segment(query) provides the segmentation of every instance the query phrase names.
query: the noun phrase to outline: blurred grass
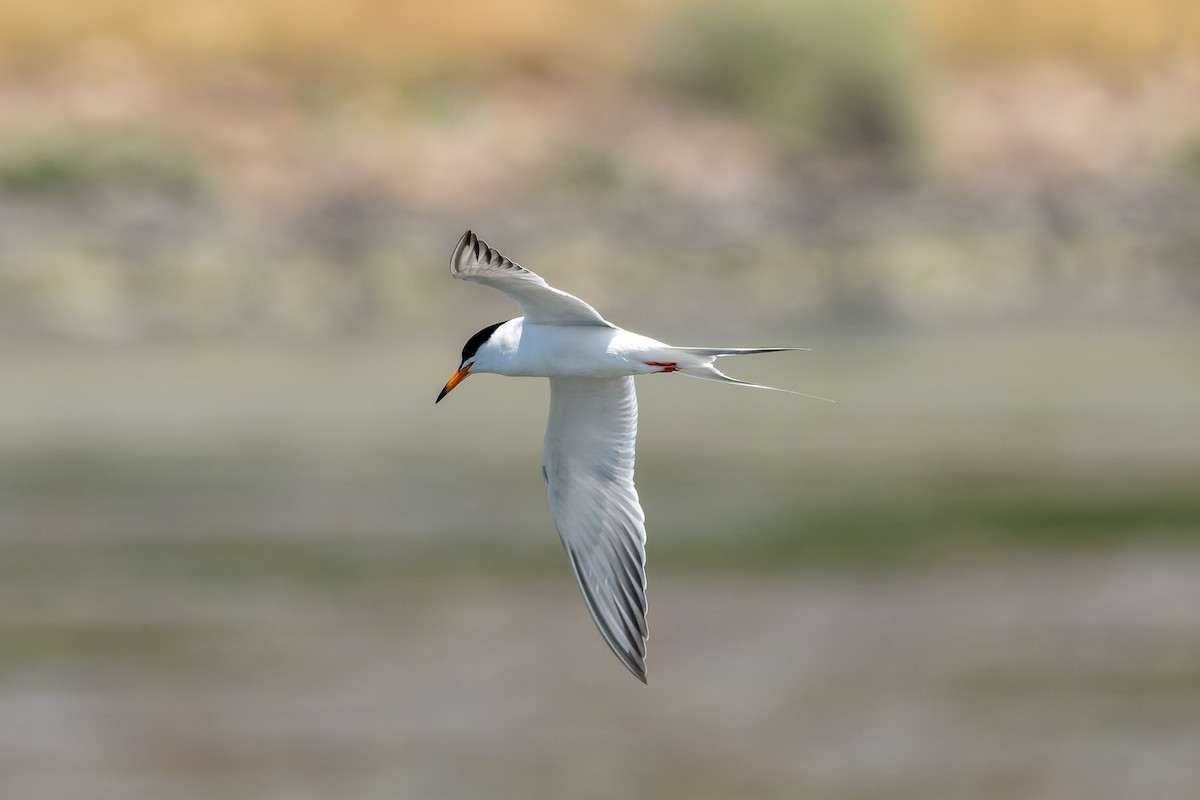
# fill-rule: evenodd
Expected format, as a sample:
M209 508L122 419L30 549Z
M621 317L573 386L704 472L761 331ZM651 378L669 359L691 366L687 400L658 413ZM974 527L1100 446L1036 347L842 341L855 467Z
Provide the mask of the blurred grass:
M807 2L704 3L692 7L655 41L649 69L683 92L753 119L795 148L825 152L869 152L890 160L907 157L915 136L915 99L918 66L913 34L899 5L877 0L814 0Z
M434 5L417 2L380 3L375 0L352 0L342 3L216 0L202 5L183 1L107 0L82 5L68 0L45 2L14 0L0 8L0 51L9 70L29 69L66 57L142 58L180 77L204 78L206 68L236 65L263 66L304 82L338 81L347 76L413 76L450 71L486 75L499 65L580 62L604 53L603 42L619 35L627 22L653 9L655 4L621 2L599 6L565 6L545 0L502 0L498 2L455 0Z
M640 475L651 527L650 561L654 575L903 570L945 567L985 557L1200 546L1200 500L1195 493L1200 468L1101 476L1074 483L1044 472L974 473L968 482L945 474L939 480L920 469L901 476L862 471L809 476L800 492L788 483L765 485L764 473L737 471L757 500L679 509L668 505L695 493L724 494L722 489L704 485L696 464L656 465ZM507 481L483 489L495 505L467 507L446 501L444 514L462 529L417 530L399 502L389 524L369 524L350 514L340 529L334 514L301 521L281 508L273 525L251 512L243 490L194 483L185 489L181 481L164 498L161 481L141 481L139 496L106 494L107 503L86 498L104 491L92 480L81 494L58 482L54 493L17 500L27 513L82 500L95 514L124 503L124 527L75 538L41 524L43 536L3 545L0 577L7 591L38 597L50 587L107 595L137 586L139 591L292 591L310 595L386 596L455 575L487 583L561 574L564 563L544 503L519 509L502 500ZM443 475L450 483L460 479L469 493L503 466L494 462L489 473ZM715 484L731 482L716 460L703 473ZM246 464L226 471L232 482L248 476ZM395 463L388 471L398 479L413 468ZM287 492L252 503L288 503ZM204 507L223 506L225 510L206 513L195 501L198 494ZM179 468L166 462L158 468L182 476ZM420 502L411 491L400 489L407 503ZM258 468L281 470L282 465L258 464Z
M268 66L281 77L290 74L302 83L373 75L388 79L451 72L488 76L499 70L536 68L612 70L636 44L641 32L678 17L695 18L697 3L680 0L632 0L600 5L563 5L546 0L490 2L459 0L435 4L357 0L335 4L311 2L284 5L275 0L217 0L201 4L179 1L113 0L83 4L65 0L11 0L0 7L0 69L13 72L107 52L118 60L136 54L160 70L203 78L208 67L238 64ZM1107 70L1136 68L1165 57L1200 52L1200 11L1190 0L1123 0L1039 2L1032 0L913 0L874 5L911 16L929 50L959 63L1059 58ZM736 28L741 11L751 20L775 9L778 28L810 18L811 9L845 4L817 2L728 4L727 20ZM870 47L847 42L853 57L877 60ZM854 0L849 15L867 6Z
M36 621L29 623L0 623L0 629L5 645L0 651L0 679L46 663L86 663L100 675L109 669L136 663L143 668L162 668L174 671L186 670L190 661L216 631L205 626L181 624L177 621L149 624L143 621L65 623L58 621L52 624Z
M9 367L24 390L8 396L0 429L0 526L6 538L0 576L6 585L117 587L146 582L170 585L284 586L309 591L385 592L390 585L454 575L558 574L562 562L537 474L545 388L542 382L479 378L434 410L431 397L444 375L422 354L398 372L387 351L366 349L348 358L333 348L318 354L196 351L178 360L165 351L43 351ZM655 571L897 569L1013 552L1200 545L1200 463L1189 398L1198 376L1188 367L1193 334L1139 331L1101 335L1038 333L1036 351L1008 336L844 341L800 358L752 359L735 372L749 378L837 395L837 405L708 386L643 380L639 476L651 530L650 558ZM1132 364L1129 353L1154 353Z
M916 0L915 7L930 41L938 51L954 62L974 65L1049 60L1067 61L1108 72L1123 73L1176 57L1195 58L1200 52L1200 6L1189 0L1152 0L1143 3L1126 0L1057 0L1049 3L1036 0Z
M0 157L0 188L17 197L75 201L107 189L143 188L176 200L194 199L200 193L202 185L200 170L182 149L165 141L151 139L136 131L127 131L70 136L7 145Z

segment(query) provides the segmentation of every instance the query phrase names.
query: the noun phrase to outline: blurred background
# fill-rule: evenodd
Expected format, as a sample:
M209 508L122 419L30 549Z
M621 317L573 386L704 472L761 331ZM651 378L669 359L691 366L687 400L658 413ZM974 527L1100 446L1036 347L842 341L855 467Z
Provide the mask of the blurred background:
M0 790L4 798L666 798L1187 798L1200 792L1200 9L1193 0L727 0L340 2L253 0L7 0L0 8ZM475 377L435 409L433 402L471 332L519 312L502 294L448 279L448 253L466 228L624 326L680 345L808 345L812 352L738 360L735 376L836 398L837 404L664 378L642 378L638 478L650 529L650 686L642 687L611 657L587 616L552 527L539 470L545 382Z

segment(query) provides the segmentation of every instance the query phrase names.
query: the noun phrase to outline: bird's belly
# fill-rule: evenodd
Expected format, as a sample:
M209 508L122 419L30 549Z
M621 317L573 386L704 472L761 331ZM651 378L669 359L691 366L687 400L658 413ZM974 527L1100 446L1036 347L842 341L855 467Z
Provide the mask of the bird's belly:
M553 377L593 377L600 378L636 375L648 371L642 365L618 355L600 354L581 358L576 355L548 353L544 358L523 358L515 359L507 365L506 374L514 376Z

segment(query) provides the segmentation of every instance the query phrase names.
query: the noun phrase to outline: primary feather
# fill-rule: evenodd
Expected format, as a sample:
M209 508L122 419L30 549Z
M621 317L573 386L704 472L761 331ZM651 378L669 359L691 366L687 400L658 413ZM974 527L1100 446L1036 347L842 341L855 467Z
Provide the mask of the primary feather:
M577 297L549 286L540 276L512 261L482 241L472 231L466 231L451 255L450 268L452 277L476 282L493 287L509 295L521 306L526 321L533 324L599 326L613 328L595 309Z

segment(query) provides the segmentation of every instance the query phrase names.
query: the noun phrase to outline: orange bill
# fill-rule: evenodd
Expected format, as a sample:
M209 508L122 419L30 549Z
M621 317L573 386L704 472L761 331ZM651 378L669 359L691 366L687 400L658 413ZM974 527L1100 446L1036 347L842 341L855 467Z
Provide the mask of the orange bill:
M451 377L439 394L435 403L439 402L464 379L469 375L470 369L470 364L465 364L458 369Z

